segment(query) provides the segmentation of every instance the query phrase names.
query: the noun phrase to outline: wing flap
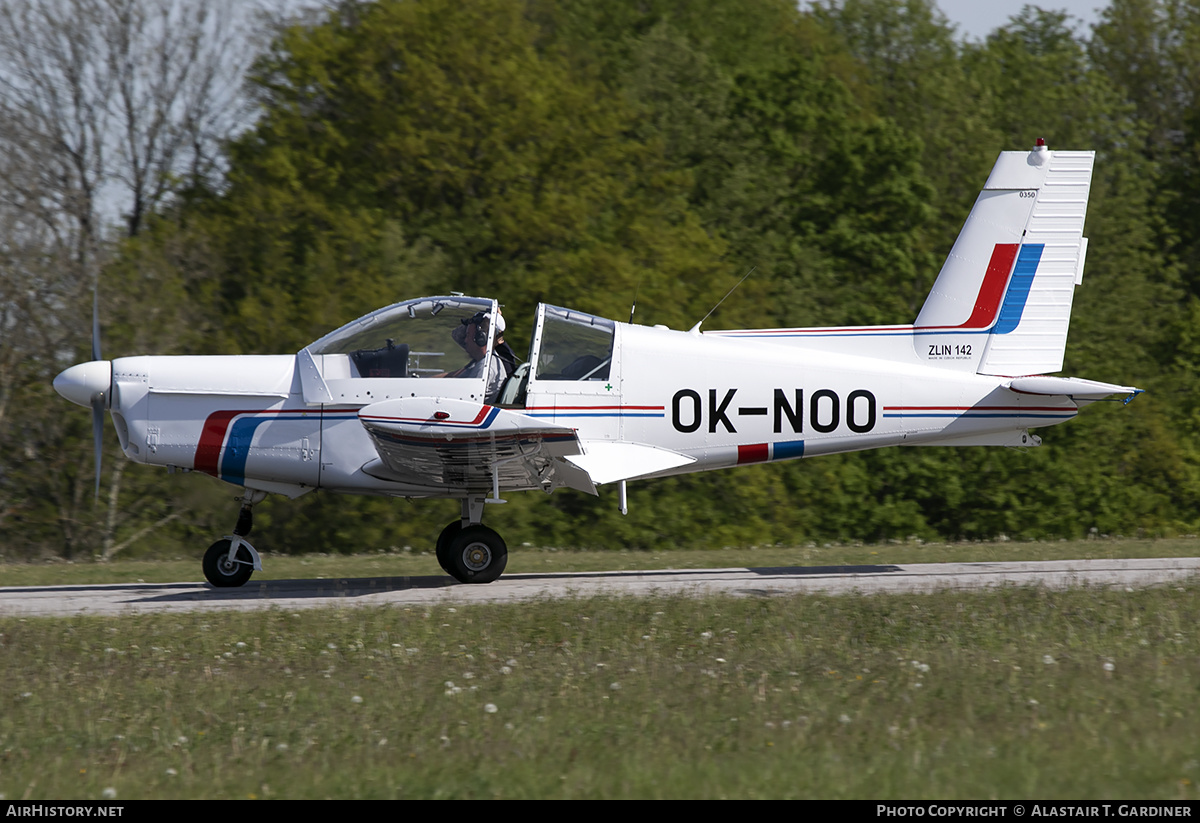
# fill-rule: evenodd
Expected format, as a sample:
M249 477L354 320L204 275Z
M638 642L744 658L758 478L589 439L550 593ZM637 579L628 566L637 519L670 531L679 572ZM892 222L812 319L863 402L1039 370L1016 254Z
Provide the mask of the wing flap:
M602 484L650 476L695 462L695 458L671 450L644 444L608 441L582 441L582 453L564 459L584 470L594 483Z

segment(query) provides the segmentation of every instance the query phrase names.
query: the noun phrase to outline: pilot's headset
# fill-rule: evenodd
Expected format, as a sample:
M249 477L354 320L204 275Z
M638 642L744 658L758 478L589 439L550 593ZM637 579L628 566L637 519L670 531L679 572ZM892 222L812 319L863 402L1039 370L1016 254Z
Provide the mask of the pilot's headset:
M469 318L465 318L460 321L464 326L475 326L474 341L475 345L482 347L486 346L488 339L488 334L487 327L490 322L490 315L486 312L480 311Z

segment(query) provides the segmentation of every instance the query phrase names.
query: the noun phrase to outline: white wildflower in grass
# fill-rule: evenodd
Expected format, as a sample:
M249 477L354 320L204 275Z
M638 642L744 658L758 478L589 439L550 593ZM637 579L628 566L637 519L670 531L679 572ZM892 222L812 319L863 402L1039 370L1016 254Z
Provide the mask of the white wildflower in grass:
M516 659L514 659L510 658L507 662L506 660L506 665L510 667L514 667L518 665Z
M716 662L721 663L723 664L727 662L725 658L717 657L719 658L715 658Z
M851 718L847 714L843 714L839 716L839 722L843 724L848 724L852 722Z
M449 608L447 609L448 613L452 614L456 613L456 609L454 608Z
M503 675L509 675L512 671L511 667L506 665L501 667L499 671Z
M706 640L712 638L713 634L711 631L706 631L701 633L700 637Z
M469 672L464 672L463 678L468 680L473 679L474 675L473 672L467 671Z
M1106 661L1103 665L1103 669L1107 672L1112 672L1116 669L1114 663L1110 661Z
M112 787L106 787L102 792L102 797L105 799L115 799L117 795L116 789Z
M172 768L166 768L165 774L172 777L177 775L176 769Z
M235 644L236 648L246 648L247 646L248 645L244 642L239 641Z
M1051 655L1045 654L1042 659L1044 664L1048 665L1052 665L1056 663L1055 659Z
M618 682L614 682L610 684L610 690L614 691L618 691L621 687Z
M189 742L189 738L185 736L181 735L177 739L177 743L180 745L185 745Z
M275 747L277 751L281 753L288 751L288 744L284 743L280 743Z
M335 650L337 649L337 645L331 642L327 644L327 648L331 650Z
M495 714L498 710L497 706L493 703L488 703L484 705L484 711L489 714Z
M363 702L363 698L359 695L355 695L351 697L351 702L356 704L360 704Z

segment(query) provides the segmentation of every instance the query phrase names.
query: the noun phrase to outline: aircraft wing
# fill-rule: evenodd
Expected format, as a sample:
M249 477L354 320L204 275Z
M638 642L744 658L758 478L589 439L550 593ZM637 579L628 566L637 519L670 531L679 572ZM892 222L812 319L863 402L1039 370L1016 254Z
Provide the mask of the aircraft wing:
M540 421L515 411L475 402L433 397L411 397L383 401L363 407L357 416L373 442L379 458L362 467L369 474L387 480L452 492L491 493L501 488L510 489L540 488L550 491L563 485L596 495L595 486L586 472L563 459L582 452L574 429Z

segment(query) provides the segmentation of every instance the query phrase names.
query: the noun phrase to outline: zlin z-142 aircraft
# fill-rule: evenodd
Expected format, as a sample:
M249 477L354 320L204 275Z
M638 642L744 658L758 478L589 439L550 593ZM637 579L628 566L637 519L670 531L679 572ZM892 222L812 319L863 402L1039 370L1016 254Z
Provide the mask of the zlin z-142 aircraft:
M491 583L505 570L508 549L500 535L482 523L485 504L502 502L503 492L566 487L593 494L601 484L618 483L621 511L626 511L625 482L735 466L893 446L1035 446L1041 442L1030 430L1069 421L1087 404L1116 395L1136 396L1139 388L1046 375L1061 370L1074 288L1081 282L1088 240L1082 236L1095 152L1049 151L1041 139L1031 152L1002 152L913 325L701 331L627 324L552 305L538 306L527 362L509 372L494 349L503 325L496 300L454 295L407 300L367 314L293 354L273 356L140 356L101 361L94 327L93 360L62 371L53 384L66 399L92 408L98 443L104 409L110 412L124 455L136 462L203 472L244 489L236 528L207 550L203 571L213 586L241 586L262 563L248 540L252 506L272 492L294 498L313 491L461 500L461 515L437 537L437 559L461 583Z

